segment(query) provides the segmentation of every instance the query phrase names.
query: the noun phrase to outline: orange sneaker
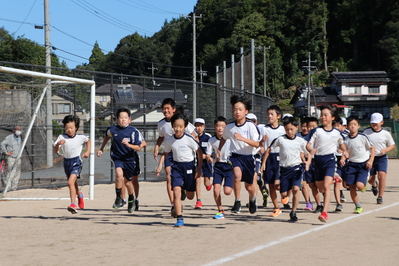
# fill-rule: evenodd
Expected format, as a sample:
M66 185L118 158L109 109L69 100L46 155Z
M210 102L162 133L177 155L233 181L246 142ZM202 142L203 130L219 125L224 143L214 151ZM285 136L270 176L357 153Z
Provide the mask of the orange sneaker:
M287 195L286 197L282 197L281 199L281 203L284 205L288 203L289 199L289 198Z
M273 211L270 215L270 217L276 217L280 215L282 211L280 210L282 209L276 208L275 207Z
M203 205L201 201L197 201L195 207L195 209L201 209Z
M206 187L206 190L209 191L212 189L212 185L210 185Z
M78 205L80 209L84 209L85 204L84 203L84 194L81 192L80 191L78 198Z

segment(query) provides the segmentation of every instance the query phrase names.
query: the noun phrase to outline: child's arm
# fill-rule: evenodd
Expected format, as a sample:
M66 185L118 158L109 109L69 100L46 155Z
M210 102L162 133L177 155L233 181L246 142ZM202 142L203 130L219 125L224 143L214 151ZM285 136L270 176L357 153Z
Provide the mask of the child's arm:
M258 148L260 146L260 142L258 141L248 139L242 136L240 133L236 132L235 134L234 132L234 138L238 140L242 141L253 147Z
M103 153L103 150L108 141L109 141L110 137L106 136L105 136L103 140L103 142L98 152L97 153L97 157L101 157Z
M392 145L391 145L384 149L381 149L380 152L383 156L384 155L386 154L395 148L396 145L394 144Z
M91 145L91 141L89 138L88 141L86 143L87 150L83 155L82 154L83 158L88 158L90 154Z
M226 141L223 137L220 140L219 146L217 152L216 157L216 161L218 161L219 163L221 155L221 150L223 147Z
M196 151L198 160L197 165L197 169L196 173L195 178L196 179L200 178L202 174L202 169L203 155L201 147L199 147Z
M266 151L264 155L263 155L261 168L261 172L265 171L266 169L266 162L271 150L270 146Z
M376 147L372 146L370 148L370 157L368 161L366 163L366 169L370 170L372 168L374 159L375 157L375 148Z
M310 166L312 159L312 157L310 153L306 154L302 153L302 156L306 159L305 164L305 170L308 171L309 171Z
M158 158L157 157L159 152L159 148L163 142L164 141L164 137L158 137L156 144L154 148L154 153L153 155L155 160L158 161Z
M129 143L129 140L125 139L123 139L122 141L122 145L123 144L127 147L135 151L139 151L141 148L141 144L139 145L137 145Z
M59 146L63 145L64 143L65 145L66 140L64 139L62 139L56 143L53 150L55 152L53 153L58 153L59 149Z
M156 169L156 176L159 176L160 174L161 169L162 171L162 167L164 163L164 161L168 154L168 152L164 152L161 156Z

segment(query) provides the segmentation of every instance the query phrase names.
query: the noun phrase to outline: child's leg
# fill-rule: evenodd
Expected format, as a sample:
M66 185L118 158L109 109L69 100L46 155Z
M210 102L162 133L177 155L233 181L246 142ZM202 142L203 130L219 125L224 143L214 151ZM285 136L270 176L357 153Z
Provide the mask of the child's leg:
M333 178L330 176L325 176L324 181L324 201L323 212L328 212L328 208L330 203L331 197L331 190L330 190ZM316 181L316 183L318 182L320 181Z
M310 198L309 191L308 183L305 181L303 181L302 186L302 194L306 202L310 202Z
M187 199L192 200L194 198L195 194L196 193L192 191L190 192L191 191L186 191L186 195Z
M133 186L134 194L137 200L139 196L139 187L138 176L133 176L132 178L132 182L131 180Z
M254 174L254 175L252 184L246 183L245 181L245 187L249 194L249 198L252 200L256 197L258 185L257 187L257 173Z
M230 195L232 193L233 189L231 187L225 186L224 187L224 194L226 195Z
M269 184L269 188L270 198L274 207L275 208L279 208L278 205L277 194L277 190L275 184Z
M197 200L200 200L201 198L201 178L197 178L199 179L196 179L196 190L195 192Z
M383 197L384 191L385 191L386 183L386 179L387 173L383 171L378 171L378 182L379 180L378 188L379 192L378 190L378 197Z
M364 189L366 185L367 184L365 184L362 182L356 182L356 186L357 190L361 190L360 191Z
M233 189L235 197L236 200L240 200L241 185L242 173L241 169L238 167L234 167L233 171L234 177Z
M368 183L372 186L376 187L377 183L376 185L376 175L371 175L369 178Z
M292 202L293 206L292 207L292 211L296 211L299 203L300 193L300 188L297 186L293 186L292 189L292 193L293 197L292 198Z
M356 204L359 201L356 189L356 185L355 184L351 184L350 186L349 184L350 189L350 193L352 201Z
M311 182L309 185L311 189L312 193L313 196L317 205L320 205L321 203L320 196L315 182Z
M124 178L124 185L126 188L129 196L132 195L133 195L133 185L132 181L127 180L129 179Z
M178 186L177 186L173 188L173 195L174 201L173 201L176 213L177 216L182 215L182 210L181 197L181 193L182 187Z
M70 194L71 203L76 203L76 199L79 191L78 192L77 175L75 174L71 174L68 179L68 186Z
M204 177L204 184L206 188L208 188L212 185L211 182L211 178L209 177Z
M335 182L334 185L334 193L335 199L337 203L337 204L341 204L340 197L341 186L341 182Z
M120 189L122 191L124 181L124 177L123 170L121 167L119 167L115 169L116 176L115 183L115 189ZM121 197L121 195L118 196Z
M174 203L174 193L172 189L171 182L171 167L169 166L167 167L165 167L166 181L166 183L167 193L171 204ZM181 189L180 190L181 192Z
M213 187L213 192L216 205L217 205L218 211L222 211L223 210L221 200L221 184L214 184Z

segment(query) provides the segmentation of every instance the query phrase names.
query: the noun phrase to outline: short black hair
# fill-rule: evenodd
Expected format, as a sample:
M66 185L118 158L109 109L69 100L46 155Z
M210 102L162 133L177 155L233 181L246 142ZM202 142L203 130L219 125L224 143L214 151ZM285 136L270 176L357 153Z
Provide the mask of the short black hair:
M184 124L186 128L189 122L189 121L188 117L185 114L177 113L175 114L171 117L171 123L172 127L176 120L181 119L184 121Z
M163 108L165 104L166 105L168 104L171 105L172 108L175 108L176 106L175 100L171 98L165 98L162 103L161 107Z
M129 109L125 108L119 108L116 113L116 117L118 118L120 114L120 113L125 112L128 114L128 115L130 119L131 113L131 111Z
M184 114L184 106L182 105L176 105L175 107L176 109L175 114L180 113L180 114Z
M294 126L298 127L299 126L298 121L293 117L288 117L290 116L286 117L283 120L283 125L285 126L291 124Z
M347 120L347 124L348 126L350 122L354 120L358 122L358 124L360 124L360 120L358 116L354 115L352 115L348 117Z
M62 122L65 128L65 125L71 122L74 122L77 129L79 129L80 123L80 118L78 116L74 115L69 115L65 116L63 120L62 121Z
M300 121L301 125L305 123L307 124L307 123L309 119L309 117L302 117Z
M231 95L230 102L233 107L236 103L240 102L244 105L246 110L250 111L252 108L252 100L250 95L246 94L245 94L241 96L234 95L232 97Z
M320 107L320 111L324 111L322 110L326 109L330 110L331 115L334 117L334 121L332 122L339 120L337 119L341 120L340 116L338 115L338 111L336 107L331 105L324 105Z
M271 106L267 108L267 111L271 110L275 110L275 111L277 115L281 115L282 112L281 111L280 107L276 105L271 105Z
M317 118L315 117L308 117L307 119L307 123L314 122L316 122L318 125L319 122Z
M225 122L227 125L226 118L222 116L218 116L214 121L214 124L217 124L219 122Z

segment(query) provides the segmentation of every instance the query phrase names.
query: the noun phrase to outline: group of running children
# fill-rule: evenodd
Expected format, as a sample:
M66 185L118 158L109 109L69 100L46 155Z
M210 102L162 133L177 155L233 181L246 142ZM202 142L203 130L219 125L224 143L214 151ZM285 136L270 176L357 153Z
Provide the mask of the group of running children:
M387 153L395 148L395 143L390 133L383 128L383 116L379 113L371 114L370 127L359 133L360 124L358 116L351 116L346 119L339 116L335 107L327 105L320 108L320 122L314 117L306 117L299 123L292 115L286 114L282 117L280 108L274 104L267 109L268 125L258 125L256 116L250 112L252 105L249 95L238 96L234 95L230 99L233 108L234 122L228 123L221 115L214 120L215 136L205 133L205 120L197 117L191 125L182 107L176 105L174 99L166 98L162 104L163 119L158 122L158 137L154 150L154 159L159 162L155 175L159 176L163 167L165 168L167 193L171 204L171 215L177 219L175 227L184 227L182 200L197 198L195 208L199 210L202 206L200 190L202 176L206 190L212 190L218 211L213 219L223 219L226 214L221 201L222 187L225 195L229 195L234 191L235 201L230 212L241 213L241 185L243 181L249 196L248 208L251 215L257 211L256 197L259 189L263 197L263 206L267 208L269 197L273 205L273 210L269 217L278 217L281 213L277 195L279 191L283 207L290 210L290 221L297 222L297 212L301 191L306 202L305 210L320 213L318 219L322 222L327 222L328 218L327 212L331 201L331 185L334 185L334 195L337 203L335 211L342 211L342 203L345 199L342 189L347 188L355 205L354 213L361 214L362 210L357 191L366 191L367 181L371 186L372 193L377 196L377 204L382 204L388 164ZM97 156L101 156L106 143L111 139L111 158L115 166L116 177L115 186L116 198L112 208L122 208L126 203L125 194L126 189L128 193L127 201L129 213L139 209L139 189L138 176L140 172L138 151L147 145L143 136L137 129L131 126L130 110L122 108L117 111L116 118L117 124L108 128ZM79 118L75 116L66 116L63 121L65 133L59 136L55 143L54 152L58 152L61 145L63 150L65 172L68 178L71 201L67 211L77 214L76 198L80 209L84 208L83 192L79 192L77 183L82 165L80 157L83 144L87 142L87 151L83 155L86 159L89 155L90 141L86 135L76 133L79 127ZM163 143L164 151L158 161L159 149ZM310 190L316 203L315 209L311 203ZM292 208L288 203L292 193ZM282 118L282 125L278 122Z

